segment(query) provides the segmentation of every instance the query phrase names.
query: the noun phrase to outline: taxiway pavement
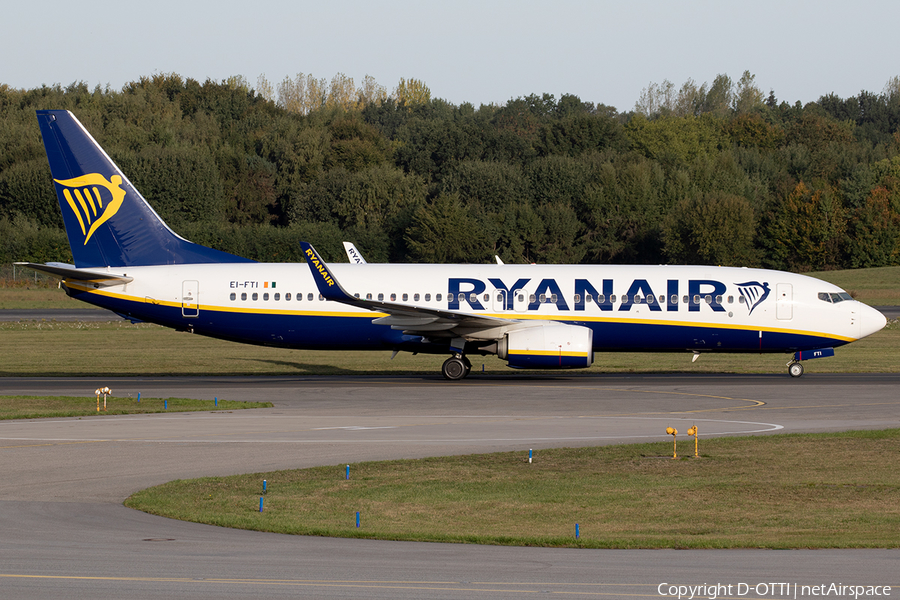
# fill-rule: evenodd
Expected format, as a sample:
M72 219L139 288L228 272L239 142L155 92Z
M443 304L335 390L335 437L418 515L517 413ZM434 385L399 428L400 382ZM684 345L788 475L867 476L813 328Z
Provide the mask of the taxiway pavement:
M117 396L190 397L272 401L273 409L0 422L0 596L38 598L163 598L296 597L339 598L517 598L539 592L582 597L661 597L659 585L764 583L898 585L897 550L810 551L606 551L409 543L298 537L217 528L154 517L125 508L121 501L135 490L174 479L386 459L511 450L546 448L668 439L664 428L698 425L702 436L881 428L900 426L900 374L848 375L812 374L796 380L783 375L623 375L556 377L477 377L453 384L431 377L89 378L0 378L0 394L92 395L93 389L107 384Z

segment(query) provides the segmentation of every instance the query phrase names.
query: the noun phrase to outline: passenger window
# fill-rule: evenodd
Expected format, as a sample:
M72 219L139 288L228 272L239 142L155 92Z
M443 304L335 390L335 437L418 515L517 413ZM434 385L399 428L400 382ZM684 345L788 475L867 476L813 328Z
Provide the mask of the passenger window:
M405 292L402 296L402 301L404 302L408 301L408 294L406 293Z
M556 294L552 294L551 297L551 302L553 303L557 303L558 301L558 295Z
M436 296L436 300L437 302L441 302L442 300L442 294L437 294Z
M732 304L734 300L734 297L730 295L729 295L727 300L728 304Z
M383 293L379 293L378 296L378 301L383 302L384 300L384 295Z
M659 304L665 304L665 297L664 295L660 295L658 301L659 299Z
M313 293L308 293L307 298L308 301L313 301L314 297Z
M654 304L655 302L655 297L651 295L647 295L649 296L646 296L646 300L647 304Z
M610 303L615 304L617 300L616 294L615 296L614 294L610 296Z
M621 301L623 304L627 304L629 300L628 301L629 297L627 294L623 294L621 297Z
M321 294L319 294L318 297L319 301L324 301L325 299L323 295Z
M246 292L243 292L241 295L241 299L242 301L246 301L247 300L247 296Z
M424 298L426 302L430 302L431 300L431 295L426 293Z
M258 293L254 292L251 297L253 301L257 301L258 299Z
M546 295L545 294L541 294L539 297L540 304L541 303L546 303L547 299Z
M716 302L717 304L721 304L723 300L723 296L719 295L717 295L716 298Z
M490 296L489 298L489 294L485 293L483 297L484 302L489 302Z
M585 302L589 303L593 301L593 298L591 294L590 293L586 293L585 296ZM598 299L599 301L599 296Z
M276 301L280 301L280 293L275 293L274 296L274 300Z
M264 293L263 295L263 299L264 301L268 301L269 299L269 293Z
M745 298L744 296L740 296L738 300L739 304L744 304L745 302Z
M675 305L679 304L678 303L678 299L677 295L674 295L674 294L670 296L670 304Z
M292 295L291 293L286 293L285 296L285 300L290 302Z
M368 300L372 300L372 295L371 293L367 293L366 295L366 299Z
M529 303L533 304L536 300L536 298L534 294L530 294L529 299Z
M581 298L580 294L575 294L574 297L574 302L577 304L581 302Z
M394 300L395 302L397 298L396 293L392 293L390 296L390 300L393 302Z
M689 302L689 298L686 294L682 299L682 302L686 304ZM698 298L699 300L699 297Z
M707 304L711 304L712 302L712 296L710 295L706 295L704 299Z
M236 293L233 293L233 291L230 295L230 300L234 301L235 299L236 301Z

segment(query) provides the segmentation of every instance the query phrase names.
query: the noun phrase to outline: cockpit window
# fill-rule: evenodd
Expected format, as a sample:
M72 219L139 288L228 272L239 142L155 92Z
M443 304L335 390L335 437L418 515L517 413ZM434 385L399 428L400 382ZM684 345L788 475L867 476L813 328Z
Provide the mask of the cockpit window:
M846 292L835 293L821 292L818 295L818 299L826 302L833 303L840 303L838 302L853 300L852 296Z

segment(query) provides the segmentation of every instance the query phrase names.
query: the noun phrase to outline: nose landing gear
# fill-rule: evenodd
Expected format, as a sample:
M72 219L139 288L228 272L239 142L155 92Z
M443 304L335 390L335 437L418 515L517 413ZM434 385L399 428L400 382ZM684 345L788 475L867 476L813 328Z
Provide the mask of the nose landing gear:
M788 364L788 371L791 377L795 377L796 378L802 376L804 371L803 365L799 362L792 362Z
M830 357L834 356L834 349L829 347L795 352L792 360L787 365L790 376L797 378L803 375L804 369L800 361L803 361L812 359Z

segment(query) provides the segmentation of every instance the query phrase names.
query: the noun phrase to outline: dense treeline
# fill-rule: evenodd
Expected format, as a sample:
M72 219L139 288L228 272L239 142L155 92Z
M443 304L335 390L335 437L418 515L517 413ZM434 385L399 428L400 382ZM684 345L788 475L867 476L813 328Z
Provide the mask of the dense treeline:
M370 261L489 262L496 253L507 262L614 263L698 263L773 267L798 271L900 264L900 78L893 79L880 94L865 92L845 100L830 94L801 107L763 96L748 72L737 83L722 75L711 84L650 84L630 113L570 96L532 95L497 106L454 105L432 98L422 81L402 81L391 95L368 77L360 88L341 74L329 83L300 75L274 86L261 77L254 91L242 77L202 83L170 74L143 78L116 91L77 84L19 91L0 84L0 260L71 260L34 110L46 108L71 109L173 229L193 241L263 261L302 261L297 241L308 238L331 260L342 260L340 240L353 240Z

